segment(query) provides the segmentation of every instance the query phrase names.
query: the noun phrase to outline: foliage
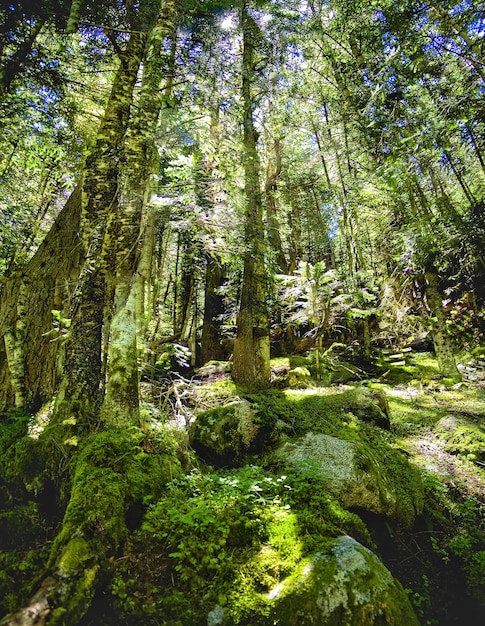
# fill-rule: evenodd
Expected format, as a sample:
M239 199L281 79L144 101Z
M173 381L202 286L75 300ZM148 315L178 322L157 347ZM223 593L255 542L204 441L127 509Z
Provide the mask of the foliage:
M170 571L140 572L139 583L118 571L111 588L127 619L130 614L149 620L162 610L166 619L179 619L188 624L201 624L200 614L208 614L216 604L222 605L234 624L246 624L257 614L264 620L266 599L264 592L292 572L303 556L316 550L330 536L337 536L346 528L365 537L365 530L356 517L342 510L324 490L314 488L320 481L308 470L303 469L282 476L257 466L249 465L239 469L206 474L195 471L171 483L167 495L149 509L137 538L136 549L143 553L148 550L158 554L158 567L170 560ZM172 577L173 590L153 586L159 574Z

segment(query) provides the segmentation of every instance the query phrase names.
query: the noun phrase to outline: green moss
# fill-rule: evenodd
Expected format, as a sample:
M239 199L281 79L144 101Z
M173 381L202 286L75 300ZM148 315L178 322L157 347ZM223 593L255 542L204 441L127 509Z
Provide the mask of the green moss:
M15 409L5 414L0 416L0 456L17 440L25 436L28 431L28 425L32 418L32 416L21 410Z
M264 624L260 620L269 610L266 593L294 571L306 554L322 546L330 538L347 531L365 537L365 527L358 517L342 509L324 489L322 481L305 472L278 474L254 465L210 474L194 472L172 483L170 489L147 514L141 530L136 533L133 548L127 558L130 564L128 576L125 560L122 570L117 571L112 587L117 606L122 607L125 621L136 615L136 623L156 623L156 615L172 615L170 607L177 606L180 613L176 615L182 624L206 624L206 617L216 605L222 606L229 624ZM183 596L184 606L179 603Z
M0 455L0 469L2 480L12 496L18 495L26 490L29 492L37 493L42 490L42 486L48 475L46 468L47 456L47 450L41 441L32 439L24 435L20 438L12 441L10 446Z
M240 393L240 389L229 376L224 376L202 385L194 389L194 394L198 404L202 406L220 404L237 399Z
M83 537L79 535L70 539L66 546L64 548L60 557L57 562L57 564L62 570L65 575L80 571L84 566L85 562L92 558L92 554L87 540Z
M137 429L129 430L125 429L119 431L113 430L97 433L90 438L80 452L76 463L71 494L63 523L62 529L55 542L54 551L69 542L74 532L102 546L102 553L118 549L126 535L125 513L129 506L160 494L166 483L182 472L180 462L175 454L147 455L140 446L145 436Z
M319 432L335 436L339 434L351 415L368 419L384 415L378 404L379 401L373 391L363 388L343 387L298 390L290 389L280 392L276 390L270 393L245 396L250 400L258 414L260 421L270 427L279 427L285 430L285 426L294 434L301 434L308 431Z
M301 561L296 569L279 585L270 592L271 618L276 620L281 626L310 625L317 623L324 623L329 626L338 626L345 624L351 626L370 626L378 623L397 626L402 624L417 625L418 623L403 589L392 577L375 555L346 536L333 541L329 541L320 552Z
M290 357L286 356L282 357L272 358L270 362L271 368L284 368L289 370L291 368L290 363Z
M424 505L424 490L421 473L416 467L409 463L406 457L398 450L394 449L370 426L361 431L361 441L365 447L366 454L379 470L376 474L382 498L388 503L390 516L406 527L411 527L417 515L422 513Z
M71 572L70 570L63 572L71 577L71 592L68 596L63 598L63 605L55 608L52 613L49 620L49 624L53 626L65 626L79 623L90 606L92 598L100 581L101 575L101 569L98 563L92 563L92 558L84 562L84 566L82 570L78 568ZM89 547L87 552L77 544L73 549L72 562L74 565L76 555L80 549L79 557L88 557ZM72 577L76 572L75 585L72 584Z
M33 587L39 576L45 569L49 553L49 545L47 541L41 542L37 540L36 544L19 543L15 549L5 550L0 551L0 615L13 612L26 603L32 594Z
M424 515L431 533L431 544L434 551L449 567L458 567L462 571L466 584L467 593L481 606L485 607L485 519L482 505L471 498L464 499L457 497L457 493L436 479L433 475L428 475L426 482L426 503Z
M474 462L481 462L485 461L485 429L478 424L474 424L468 421L460 423L458 420L453 429L441 429L438 431L440 436L446 443L446 450L454 454L458 454Z

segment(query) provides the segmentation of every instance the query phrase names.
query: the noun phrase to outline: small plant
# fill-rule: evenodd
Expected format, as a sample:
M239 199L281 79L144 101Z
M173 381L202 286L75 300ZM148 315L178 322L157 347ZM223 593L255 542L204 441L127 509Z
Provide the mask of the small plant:
M420 623L424 626L432 626L440 623L436 618L426 618L426 615L429 611L431 606L430 591L430 581L427 575L423 573L419 586L419 590L405 589L418 617L420 618Z

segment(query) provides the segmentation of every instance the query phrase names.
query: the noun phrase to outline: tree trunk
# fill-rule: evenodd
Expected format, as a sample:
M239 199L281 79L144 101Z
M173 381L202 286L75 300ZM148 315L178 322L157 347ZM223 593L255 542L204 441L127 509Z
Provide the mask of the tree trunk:
M302 233L302 229L299 202L296 192L294 192L289 195L290 211L289 221L290 225L290 261L288 271L289 275L293 275L299 262L303 260Z
M227 356L221 343L221 336L220 331L221 319L224 309L223 297L218 291L224 280L224 271L220 262L207 254L205 292L203 321L201 338L200 359L200 365L212 360L222 360Z
M55 416L57 420L74 419L82 427L89 427L98 422L102 387L102 344L104 313L107 302L106 272L113 262L112 251L105 241L108 228L108 218L112 215L118 201L120 156L123 152L125 134L130 114L130 108L135 84L142 58L145 36L138 31L131 35L114 81L108 105L93 149L87 160L82 187L81 244L85 261L73 300L69 338L66 345L65 376L57 395Z
M79 185L72 193L51 229L26 267L10 276L1 287L0 310L0 337L5 337L0 343L0 408L4 409L14 404L13 391L17 397L17 403L21 402L26 410L34 412L53 397L59 382L59 372L56 364L63 356L63 334L68 329L60 327L56 330L53 325L56 321L53 317L52 310L58 311L61 318L69 318L70 299L79 271L81 260L79 242L79 229L81 209L81 191ZM2 358L3 346L6 336L10 354ZM29 295L27 305L22 297L22 293Z
M237 319L237 335L234 348L234 357L233 376L236 382L249 386L262 387L269 385L270 373L270 354L269 317L267 303L267 280L265 266L265 249L263 219L263 211L260 181L260 164L257 146L257 133L254 126L253 115L254 102L251 92L255 64L254 53L256 44L261 35L258 26L250 16L246 2L242 2L241 19L243 35L242 87L244 140L244 176L246 201L244 269L240 304Z
M113 317L111 321L106 392L102 409L103 420L108 424L119 426L139 423L139 381L137 339L136 297L142 297L134 286L135 275L137 268L142 218L148 196L150 180L158 159L153 141L156 125L162 105L160 64L162 47L166 38L175 36L178 22L178 0L164 0L156 24L152 29L147 39L142 85L136 114L128 130L125 149L124 180L119 206L113 206L109 220L111 224L106 236L104 256L116 260L112 277L114 298Z
M151 281L157 222L157 216L154 210L150 210L145 216L144 223L142 226L141 247L140 257L133 285L135 292L135 312L138 341L142 343L146 340L148 317L151 313L152 309L152 304Z
M268 242L273 252L276 265L280 273L286 274L288 270L288 264L283 250L278 217L276 192L278 187L278 182L281 172L281 162L282 144L281 139L275 139L274 144L274 165L271 158L269 158L266 172L265 193L267 222Z
M461 380L461 375L457 367L450 338L447 329L445 316L442 304L442 297L439 288L439 283L437 274L435 269L429 266L426 270L425 277L427 285L426 294L427 303L429 307L430 313L431 330L435 352L440 371L443 377L449 377L457 380Z
M81 239L81 251L86 260L78 284L66 356L65 375L51 422L53 427L41 435L45 445L54 445L62 451L64 465L69 464L71 478L69 499L61 529L53 544L46 576L27 607L9 619L8 624L49 624L67 626L78 623L87 611L109 565L109 560L117 553L127 532L125 518L129 505L168 479L154 455L145 455L140 447L142 431L137 431L133 422L138 413L136 335L133 277L136 266L142 202L134 199L135 191L145 184L145 168L149 169L149 151L138 152L153 129L147 121L143 127L133 125L131 135L125 138L131 98L143 53L144 34L137 31L131 34L125 58L113 84L112 96L94 150L88 159L83 184ZM114 292L113 316L110 327L108 384L101 414L101 343L107 295ZM126 146L126 167L121 208L115 211L119 200L120 159ZM179 462L174 457L169 463L174 470ZM99 429L100 414L104 419L104 429ZM80 451L73 458L69 446ZM78 426L88 426L91 434ZM156 123L157 108L151 121Z
M41 31L44 26L46 21L46 17L36 18L28 37L21 43L5 64L3 68L0 67L0 103L4 100L8 93L12 83L17 75L22 71L31 52L34 44Z

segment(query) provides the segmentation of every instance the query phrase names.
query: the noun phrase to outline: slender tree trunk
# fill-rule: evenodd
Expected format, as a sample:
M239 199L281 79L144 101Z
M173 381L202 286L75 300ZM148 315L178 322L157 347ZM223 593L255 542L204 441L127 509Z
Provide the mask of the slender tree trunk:
M154 210L149 210L145 217L142 227L141 246L140 258L134 279L133 288L135 291L135 313L138 341L143 343L146 339L146 335L148 320L148 315L152 312L151 295L151 281L157 223L157 216Z
M83 4L83 0L71 0L71 5L70 12L66 28L66 34L72 34L76 32L78 27L81 16Z
M430 312L431 330L435 352L439 367L442 376L460 380L461 375L457 367L453 352L451 340L448 333L445 316L442 303L442 296L439 289L439 283L438 276L435 269L430 264L426 269L425 277L427 285L426 297Z
M288 271L289 275L293 275L298 264L303 258L302 235L302 231L301 218L299 204L299 199L296 193L289 194L290 214L289 220L290 226L290 261Z
M220 329L221 323L221 315L223 314L224 306L223 297L218 291L224 280L224 271L220 261L207 254L206 261L206 275L203 322L201 338L200 359L200 363L203 364L211 360L222 360L226 357L221 341Z
M275 261L278 269L281 273L286 274L288 270L288 264L283 249L280 231L280 226L278 218L277 199L278 180L281 174L282 142L279 138L274 140L274 164L272 158L268 158L268 163L266 171L265 192L267 223L268 242L274 254Z
M12 83L15 78L22 70L36 40L45 24L45 18L38 18L32 27L29 34L12 55L5 64L3 68L0 66L0 103L4 100L10 89Z
M241 20L243 35L242 86L244 141L244 176L246 201L244 266L240 305L237 317L237 336L235 341L233 375L236 382L249 386L263 387L269 384L270 374L270 357L269 316L267 304L267 281L265 265L265 247L263 221L263 210L260 181L260 164L257 146L257 134L254 126L253 113L254 102L251 92L255 63L255 46L261 34L257 25L250 16L247 3L243 2L241 10Z

